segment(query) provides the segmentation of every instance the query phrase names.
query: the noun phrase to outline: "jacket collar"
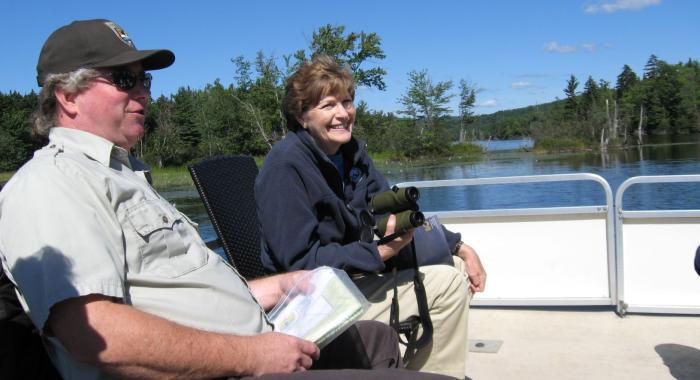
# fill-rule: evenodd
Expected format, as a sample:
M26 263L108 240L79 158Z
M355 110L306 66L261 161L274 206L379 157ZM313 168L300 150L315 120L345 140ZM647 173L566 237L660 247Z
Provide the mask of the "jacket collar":
M355 166L363 155L364 149L364 143L354 137L347 143L342 145L339 150L342 154L345 160ZM333 165L330 161L325 153L320 149L307 130L302 129L294 132L294 134L314 156L318 162L326 162L331 165Z

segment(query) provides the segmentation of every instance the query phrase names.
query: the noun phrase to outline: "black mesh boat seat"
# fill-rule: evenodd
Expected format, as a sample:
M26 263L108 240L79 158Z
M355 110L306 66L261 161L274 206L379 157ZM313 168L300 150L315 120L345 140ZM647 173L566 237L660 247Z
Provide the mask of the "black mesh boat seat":
M247 279L251 279L269 274L262 264L260 257L260 246L261 242L259 222L257 216L254 195L254 185L258 170L254 159L249 156L222 156L199 162L189 166L189 171L217 235L220 244L229 262Z
M29 318L24 312L16 295L14 285L0 268L0 379L14 379L18 380L27 379L60 380L61 378L53 366L43 346L42 340Z

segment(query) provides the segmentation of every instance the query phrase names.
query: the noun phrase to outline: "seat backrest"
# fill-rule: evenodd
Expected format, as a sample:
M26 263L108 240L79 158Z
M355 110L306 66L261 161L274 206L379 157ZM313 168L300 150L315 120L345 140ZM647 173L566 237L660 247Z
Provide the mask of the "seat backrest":
M190 173L201 198L228 260L247 280L269 274L263 267L260 257L260 229L254 196L254 185L258 170L254 159L249 156L222 156L205 160L188 166Z
M35 379L60 380L61 378L51 362L43 346L41 337L34 328L30 319L24 312L16 295L14 285L0 268L0 379Z

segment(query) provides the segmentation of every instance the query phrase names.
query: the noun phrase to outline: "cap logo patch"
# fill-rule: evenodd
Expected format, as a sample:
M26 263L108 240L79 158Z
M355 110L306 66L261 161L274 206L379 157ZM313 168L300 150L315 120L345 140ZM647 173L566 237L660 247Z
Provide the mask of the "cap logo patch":
M110 22L105 22L105 25L110 28L121 41L127 45L132 48L135 48L133 43L131 39L124 29L123 29L119 26L113 22L109 21Z

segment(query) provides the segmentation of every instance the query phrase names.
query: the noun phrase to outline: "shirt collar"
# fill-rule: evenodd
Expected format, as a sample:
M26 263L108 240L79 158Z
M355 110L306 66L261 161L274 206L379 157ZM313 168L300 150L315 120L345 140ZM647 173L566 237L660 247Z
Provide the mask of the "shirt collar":
M50 129L49 138L49 146L57 146L65 150L81 152L92 159L99 162L109 168L112 157L131 168L128 151L101 137L85 131L72 128L59 127L55 127Z

